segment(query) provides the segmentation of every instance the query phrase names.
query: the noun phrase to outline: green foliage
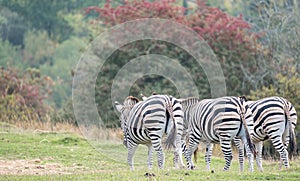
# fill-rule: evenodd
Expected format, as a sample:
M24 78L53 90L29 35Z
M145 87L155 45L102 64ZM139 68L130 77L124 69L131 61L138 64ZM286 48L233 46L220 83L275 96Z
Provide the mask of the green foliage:
M105 30L106 27L102 26L101 26L91 19L92 17L94 18L97 16L93 17L91 14L88 16L85 15L80 11L72 13L70 13L61 15L68 23L73 29L73 31L72 35L69 39L75 38L73 37L89 39L89 41L90 41L96 37L98 35Z
M57 0L51 1L29 0L31 1L25 0L21 0L9 1L1 0L0 5L8 8L12 11L17 12L24 17L24 21L32 28L39 30L43 30L47 31L48 35L53 38L60 41L67 39L72 32L72 28L67 24L65 20L59 17L59 12L65 11L68 3L68 1L63 1Z
M46 31L48 35L52 40L56 41L61 42L68 39L74 32L73 26L69 24L70 22L68 16L72 14L79 14L78 10L80 10L89 6L101 5L105 3L98 0L91 0L87 1L81 0L70 0L66 1L56 0L49 1L33 0L16 0L10 1L4 0L0 0L0 6L5 7L11 12L15 14L9 14L6 16L14 18L15 22L21 22L18 24L13 22L12 27L15 29L10 29L10 35L15 35L11 37L19 45L23 43L22 41L22 36L26 31L28 29L33 29L41 31ZM75 30L75 33L79 30ZM21 38L16 38L20 36ZM1 11L0 16L1 18ZM0 25L1 28L1 22Z
M24 21L24 18L16 12L12 11L7 8L3 7L2 8L0 4L0 37L5 41L9 41L11 44L16 45L22 45L24 35L27 30L28 26L27 25ZM1 4L1 0L0 2Z
M99 32L104 31L97 26L90 25L89 17L85 17L81 9L89 6L105 4L97 0L86 1L82 0L58 1L39 1L16 0L12 1L0 0L0 34L3 40L0 43L0 66L5 67L17 67L20 74L25 72L29 67L39 69L43 75L49 75L54 81L52 89L52 94L47 97L44 101L55 109L62 109L52 113L51 114L56 121L68 121L75 123L74 117L72 111L71 95L72 77L72 71L79 59L81 52L85 49L87 42L92 40Z
M73 37L65 41L55 48L52 57L52 62L47 61L44 65L40 65L41 72L46 75L49 75L56 83L53 88L53 93L51 99L54 103L55 107L60 108L62 107L64 102L70 99L72 84L72 72L76 65L79 60L81 54L81 50L85 49L86 45L86 41L82 38Z
M45 31L28 31L25 36L24 38L24 42L23 57L24 67L34 67L38 68L39 66L45 64L46 62L49 66L53 64L53 57L55 46L54 42L50 39Z
M0 66L3 67L11 66L12 65L17 66L20 61L21 61L21 57L19 53L19 47L13 46L8 40L2 41L0 38Z
M299 112L300 108L300 99L299 101L298 97L300 94L300 78L298 72L297 73L295 69L291 69L288 75L277 74L275 78L276 78L277 85L264 86L260 89L251 91L250 98L254 100L266 97L273 96L281 96L289 100L295 107L298 112ZM300 121L299 117L300 118L298 114L298 118Z
M260 89L251 91L250 98L254 100L266 97L273 96L281 96L289 100L295 107L298 112L299 112L300 108L300 101L298 97L300 94L300 78L298 72L294 69L292 69L287 75L277 74L275 78L277 83L276 85L272 85L268 86L269 87L264 86ZM299 128L298 131L300 131L300 128L298 124L297 128ZM298 113L298 118L300 121L300 116Z

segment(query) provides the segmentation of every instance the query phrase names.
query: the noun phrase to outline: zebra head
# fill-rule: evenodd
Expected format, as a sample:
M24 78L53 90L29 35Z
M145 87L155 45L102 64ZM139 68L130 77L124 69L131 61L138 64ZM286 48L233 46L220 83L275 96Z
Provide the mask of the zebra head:
M117 110L117 111L121 113L119 118L122 131L123 131L124 136L124 140L123 144L127 147L126 139L127 129L127 123L130 112L136 103L137 104L139 101L139 99L135 97L131 96L129 96L124 100L123 105L116 101L115 102L115 107Z

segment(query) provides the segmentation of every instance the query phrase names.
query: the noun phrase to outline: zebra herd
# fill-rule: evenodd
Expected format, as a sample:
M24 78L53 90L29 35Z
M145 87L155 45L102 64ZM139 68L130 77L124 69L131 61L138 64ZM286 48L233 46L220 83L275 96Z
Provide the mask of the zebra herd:
M192 159L192 155L197 148L200 142L206 143L206 149L205 158L207 169L210 170L210 166L213 146L213 144L220 144L224 156L225 162L224 171L230 168L232 157L232 142L238 147L240 167L241 172L244 168L244 147L249 161L249 171L253 171L253 161L255 156L259 170L263 172L262 161L262 153L263 141L270 139L274 147L280 155L280 159L285 168L289 168L289 157L296 148L295 132L294 131L297 121L296 111L293 105L286 99L279 97L270 97L255 101L249 101L244 97L224 97L213 99L205 99L201 100L196 98L177 99L169 95L153 95L149 97L143 96L142 102L138 98L131 96L127 97L122 104L115 102L115 107L120 113L120 122L124 137L123 143L128 150L128 163L131 170L134 170L133 157L138 145L143 144L148 147L148 158L147 160L148 168L151 169L153 164L153 151L157 151L158 162L158 166L161 170L164 166L164 158L163 145L168 149L174 147L174 163L176 168L185 168L182 155L184 155L188 169L195 169ZM164 135L167 135L165 141L163 141ZM287 150L289 144L290 146L289 154Z

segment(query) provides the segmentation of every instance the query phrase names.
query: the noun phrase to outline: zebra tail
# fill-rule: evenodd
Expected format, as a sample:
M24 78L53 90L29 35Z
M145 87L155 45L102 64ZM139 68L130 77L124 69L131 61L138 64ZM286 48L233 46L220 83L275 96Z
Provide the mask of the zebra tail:
M247 124L245 120L245 119L244 115L243 117L240 118L242 118L242 122L244 126L246 135L246 139L247 143L249 146L250 150L255 157L257 154L256 150L251 138ZM247 101L247 98L244 96L239 98L242 100L242 104L245 101Z
M256 156L257 153L256 152L253 142L252 142L250 134L247 128L244 130L246 130L246 134L247 142L251 151L254 156Z
M293 155L296 151L297 146L296 148L297 143L296 142L296 138L294 129L293 129L291 121L289 121L289 138L290 136L289 143L290 147L288 151L289 153L289 159L291 159Z
M167 110L170 116L171 119L172 117L173 123L173 127L167 137L163 144L164 144L165 149L169 150L173 148L175 148L175 143L177 132L177 128L175 119L173 113L171 109L171 104L167 105ZM167 124L166 126L168 126Z
M289 105L287 101L288 100L283 100L284 104L284 109L286 121L287 121L289 125L288 124L289 128L289 144L290 146L288 150L289 159L291 159L294 153L296 152L297 146L295 133L293 128L291 118L290 116Z
M248 129L247 125L244 124L245 127L246 139L249 146L250 150L255 157L257 155L256 150L253 143Z
M176 129L176 125L175 121L173 121L174 125L167 137L165 141L164 140L164 145L165 149L169 150L175 147L175 141L177 133Z

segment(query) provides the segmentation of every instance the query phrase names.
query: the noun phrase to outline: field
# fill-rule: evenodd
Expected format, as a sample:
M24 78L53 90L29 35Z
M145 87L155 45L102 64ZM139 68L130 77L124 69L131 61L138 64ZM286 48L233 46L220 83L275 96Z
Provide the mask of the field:
M278 170L278 162L272 161L264 161L263 164L265 169L265 173L258 172L255 166L255 173L243 172L238 172L238 163L235 155L230 171L226 172L221 171L225 162L221 156L213 156L212 163L213 173L205 169L203 154L201 153L196 164L197 170L176 170L172 165L172 153L166 152L166 165L164 170L158 170L156 164L153 170L148 170L146 164L146 147L140 146L135 157L135 171L130 171L126 161L127 151L120 141L98 141L92 144L78 134L70 133L54 132L32 131L20 129L7 124L2 124L0 130L0 180L300 180L300 160L295 160L291 162L291 168L288 170ZM148 172L152 176L147 176ZM96 145L94 148L90 145ZM154 158L156 162L156 154Z

